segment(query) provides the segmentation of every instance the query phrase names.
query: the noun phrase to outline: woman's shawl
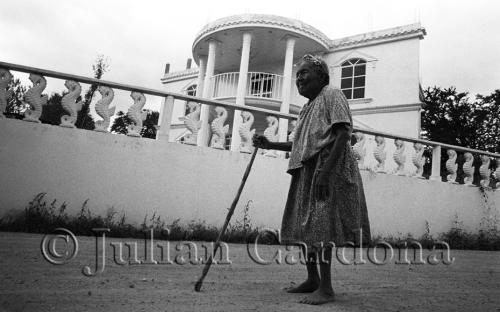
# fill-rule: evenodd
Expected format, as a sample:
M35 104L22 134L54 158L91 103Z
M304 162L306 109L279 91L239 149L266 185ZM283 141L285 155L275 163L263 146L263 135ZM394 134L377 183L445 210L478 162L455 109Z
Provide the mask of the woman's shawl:
M333 88L327 85L323 88L315 99L305 104L300 111L296 127L293 131L295 132L287 172L290 173L295 169L302 167L302 163L314 156L325 147L335 140L335 136L332 130L334 124L346 124L351 132L352 130L352 118L347 100L344 95L339 89Z

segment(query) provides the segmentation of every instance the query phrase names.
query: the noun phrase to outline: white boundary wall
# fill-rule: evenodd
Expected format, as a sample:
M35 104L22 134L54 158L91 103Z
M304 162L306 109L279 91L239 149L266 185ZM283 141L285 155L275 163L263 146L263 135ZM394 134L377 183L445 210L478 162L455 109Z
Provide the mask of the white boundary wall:
M128 222L141 222L146 214L150 217L155 212L170 222L179 217L183 223L192 220L203 220L210 224L221 224L233 199L251 155L146 139L25 122L20 120L2 119L0 123L0 215L15 209L23 209L39 192L46 192L48 200L57 199L59 204L66 201L69 214L76 214L85 200L89 199L88 206L93 213L105 215L107 209L113 207L119 212L125 212ZM456 215L466 230L477 231L487 218L500 218L500 191L487 191L489 209L478 188L384 174L375 174L363 170L362 174L373 235L386 235L403 236L410 233L418 237L425 232L427 220L432 234L446 231L451 227ZM262 227L279 228L291 177L286 173L287 161L258 155L233 218L241 220L243 207L250 199L250 217L253 225Z

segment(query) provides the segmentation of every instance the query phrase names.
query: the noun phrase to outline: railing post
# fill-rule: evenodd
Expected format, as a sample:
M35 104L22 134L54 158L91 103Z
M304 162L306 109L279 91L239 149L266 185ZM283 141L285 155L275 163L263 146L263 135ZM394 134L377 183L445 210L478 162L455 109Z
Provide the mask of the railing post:
M156 140L160 140L168 142L169 140L169 133L171 125L172 114L174 105L174 96L168 96L162 100L162 104L160 108L159 123L159 128L156 134Z
M441 181L441 174L440 170L441 166L441 146L438 145L433 147L432 156L432 170L430 178L430 180L437 181Z

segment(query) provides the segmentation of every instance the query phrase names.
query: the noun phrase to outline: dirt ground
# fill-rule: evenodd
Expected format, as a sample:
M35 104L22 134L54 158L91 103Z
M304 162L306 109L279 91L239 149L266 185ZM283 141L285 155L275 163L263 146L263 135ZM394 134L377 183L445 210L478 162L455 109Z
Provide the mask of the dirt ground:
M79 249L78 254L67 263L60 265L51 264L42 255L41 249L42 235L0 232L0 268L3 280L0 286L0 311L7 311L242 311L500 311L500 252L464 251L452 250L451 255L456 261L450 265L439 264L407 265L395 264L395 260L383 265L368 263L361 265L343 265L335 261L333 265L333 281L337 301L321 306L308 306L298 303L302 295L285 293L282 288L294 282L300 282L305 276L305 266L285 264L286 249L278 246L259 246L259 255L264 259L269 259L279 248L282 252L282 264L261 265L252 260L247 251L247 245L229 245L229 265L213 265L200 292L194 292L193 287L203 268L202 264L115 264L111 243L138 242L138 260L144 259L144 240L106 238L106 266L103 272L91 277L82 275L82 267L88 265L95 271L95 239L91 237L77 237ZM176 242L170 242L170 258L173 262L176 256L187 255L187 247L180 250L175 250ZM64 243L61 239L55 246L56 254L64 255ZM154 259L160 260L160 248L156 248ZM127 257L127 249L123 244L125 261ZM424 259L431 252L424 249Z

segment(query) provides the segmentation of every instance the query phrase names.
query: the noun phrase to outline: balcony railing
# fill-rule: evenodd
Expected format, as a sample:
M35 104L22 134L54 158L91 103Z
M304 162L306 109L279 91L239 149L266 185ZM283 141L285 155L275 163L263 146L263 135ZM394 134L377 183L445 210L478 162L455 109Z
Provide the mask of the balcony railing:
M282 87L283 89L283 76L275 74L262 72L249 72L247 75L247 82L245 88L245 96L270 99L279 101L283 101ZM227 98L236 97L239 77L239 72L228 72L212 76L211 81L211 98ZM296 88L294 79L292 79L290 102L296 105L303 105L307 100L299 94Z
M203 99L191 96L113 82L9 63L0 62L0 123L3 116L10 91L8 86L13 77L9 70L28 73L33 84L27 92L25 100L32 108L25 113L25 121L38 122L47 98L41 95L46 86L45 77L65 79L69 93L62 98L63 107L69 114L61 118L61 127L73 127L78 106L75 102L81 90L78 83L97 84L102 97L96 105L96 111L103 120L96 122L97 130L107 132L110 116L114 110L109 109L113 99L113 89L132 91L133 103L130 107L127 114L133 121L131 136L137 136L142 126L141 111L145 103L145 94L165 98L161 108L159 121L160 125L157 135L157 140L168 140L172 111L175 100L187 101L190 112L183 120L190 132L190 137L187 143L194 143L200 126L200 105L215 106L218 117L212 121L211 129L213 130L211 148L224 149L224 137L217 137L228 132L221 129L226 128L227 110L241 110L243 119L239 134L241 138L240 152L249 153L252 148L251 138L254 116L265 114L268 126L264 133L272 141L278 141L278 117L294 121L298 116L255 107L233 104L223 101ZM369 170L374 173L383 173L445 182L470 186L481 186L485 188L500 188L500 154L430 141L395 135L378 131L354 128L357 143L352 147L360 168ZM457 153L463 153L465 160L461 168L464 174L464 181L457 181L458 166L457 161ZM423 177L423 166L430 163L432 170L430 177ZM445 149L448 156L445 164L441 164L441 151ZM424 152L427 147L432 150L430 159L426 159ZM480 182L473 184L474 175L480 177ZM447 173L441 176L441 168L446 168ZM274 153L266 152L265 155L275 157ZM226 75L229 82L236 80ZM475 165L475 160L479 160L481 165Z

